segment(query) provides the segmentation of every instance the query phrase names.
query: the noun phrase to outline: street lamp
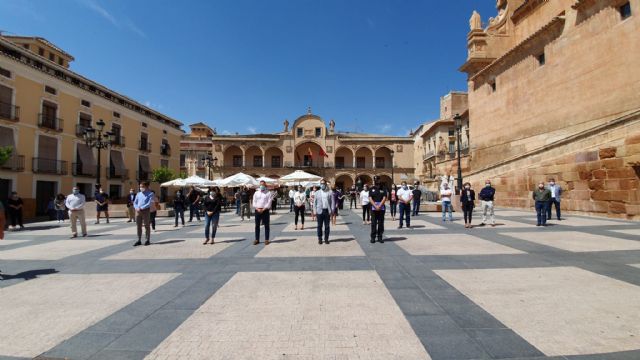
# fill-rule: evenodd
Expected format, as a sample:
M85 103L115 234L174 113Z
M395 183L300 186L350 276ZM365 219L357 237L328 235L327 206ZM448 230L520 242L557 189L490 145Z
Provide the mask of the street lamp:
M90 126L84 130L84 138L86 145L90 148L95 148L98 150L97 161L96 182L96 186L100 185L101 178L100 174L101 166L101 157L100 155L101 149L105 149L109 147L115 140L115 134L108 132L103 132L104 130L105 122L101 119L96 123L97 129Z
M212 180L213 180L212 171L213 168L217 167L218 158L217 157L211 158L211 156L208 156L206 159L206 165L208 169L209 179Z
M392 150L390 151L391 161L391 178L392 182L390 185L390 186L395 183L394 176L394 156L395 152Z
M462 182L461 155L461 138L462 122L462 118L458 113L454 117L454 121L456 129L457 143L457 163L458 167L457 172L457 184L458 192L460 192L462 188Z

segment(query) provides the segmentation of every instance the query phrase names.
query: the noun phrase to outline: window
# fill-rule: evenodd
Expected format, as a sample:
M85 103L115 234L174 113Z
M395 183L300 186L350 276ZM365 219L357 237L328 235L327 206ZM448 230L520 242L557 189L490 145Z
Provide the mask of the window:
M539 65L541 66L545 65L546 61L545 54L544 52L536 56Z
M62 58L58 58L58 64L62 66L64 66L64 59Z
M343 157L336 157L335 160L335 164L336 168L337 168L341 169L345 167L345 158Z
M45 92L55 95L57 94L57 90L54 88L50 86L45 86Z
M89 101L85 100L81 100L81 105L85 107L91 107L91 103Z
M356 160L356 167L359 168L365 168L365 157L357 157Z
M120 113L116 112L113 112L113 116L116 118L120 118Z
M142 122L142 127L146 127L145 128L147 127L147 123L146 122Z
M455 136L455 129L453 128L449 128L448 131L448 135L451 136Z
M385 158L383 157L377 157L375 158L376 168L385 168Z
M49 53L49 59L50 61L54 61L55 63L55 54L51 53Z
M255 155L253 158L253 166L256 167L262 167L262 156L258 155Z
M233 167L242 167L242 156L240 155L234 155L233 158Z
M304 155L303 162L303 166L305 166L309 167L313 166L313 161L312 156L308 155Z
M114 136L114 140L113 144L122 146L124 145L124 141L122 137L121 136L121 126L117 124L112 124L111 131L111 132Z
M160 160L161 167L168 168L169 166L169 161L165 159L161 159L161 162Z
M300 128L300 127L296 129L297 131L297 137L302 137L303 135L303 128Z
M180 167L185 167L186 161L186 155L184 154L180 154Z
M315 128L315 137L321 137L322 135L322 129L320 128Z
M496 92L496 82L494 79L493 81L489 83L491 90L491 92Z
M277 168L281 167L281 158L278 154L278 156L272 156L271 161L271 167L273 168Z
M449 153L453 154L454 152L455 154L455 143L454 141L450 141L449 144Z
M621 16L621 19L624 20L628 18L632 15L632 11L631 7L630 2L627 2L625 3L619 7L619 11Z
M5 76L3 77L11 78L11 72L9 70L2 68L0 68L0 75Z
M38 53L40 56L44 56L45 52L43 48L40 47L38 51Z

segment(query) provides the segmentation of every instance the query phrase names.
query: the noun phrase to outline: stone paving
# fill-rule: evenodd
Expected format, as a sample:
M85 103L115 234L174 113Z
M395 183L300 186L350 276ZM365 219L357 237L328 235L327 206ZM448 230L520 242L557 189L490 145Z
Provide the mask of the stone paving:
M398 229L388 216L384 244L369 244L369 226L362 225L361 210L343 211L331 233L332 244L318 246L314 224L308 216L305 231L293 230L293 215L282 210L272 217L271 245L252 246L254 219L242 221L230 212L222 216L215 245L202 245L204 221L174 228L172 219L160 218L150 246L134 248L135 226L117 218L109 224L89 225L89 237L69 240L69 229L54 222L31 224L29 231L9 232L0 246L0 359L259 359L605 359L640 359L640 223L572 216L537 229L533 212L497 210L497 225L466 229L455 213L453 222L441 222L441 214L424 214L412 219L413 229ZM479 224L482 215L476 212L473 223Z

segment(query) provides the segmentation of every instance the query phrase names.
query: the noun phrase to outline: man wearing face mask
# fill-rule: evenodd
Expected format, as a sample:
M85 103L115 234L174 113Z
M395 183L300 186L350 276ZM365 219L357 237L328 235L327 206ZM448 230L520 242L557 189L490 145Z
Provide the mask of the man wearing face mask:
M557 220L560 221L561 217L560 201L561 199L562 189L560 185L556 184L554 179L550 177L548 188L551 194L551 198L547 207L547 220L551 220L552 206L556 205L555 206Z
M253 205L255 212L255 238L254 245L258 245L260 237L260 227L262 223L266 229L264 229L265 235L265 246L270 244L269 238L270 230L270 212L272 197L270 193L267 189L266 182L261 180L259 190L253 196Z
M95 195L96 211L96 220L95 224L100 224L100 213L104 211L107 225L109 222L108 201L109 199L108 195L104 191L101 186Z
M129 223L135 220L135 212L133 207L133 203L135 199L136 194L133 188L131 188L128 196L127 197L127 205L126 203L127 209L127 213L129 218L127 222Z
M495 226L494 207L494 203L495 189L492 187L490 179L485 181L485 186L480 192L478 196L481 201L481 205L483 214L482 223L479 225L484 226L487 222L489 216L491 223L492 228Z
M317 190L314 197L314 204L313 206L316 214L317 222L317 229L318 243L322 245L323 236L324 234L324 243L329 245L330 223L330 218L332 210L334 209L336 205L334 201L333 193L329 188L325 180L323 178L320 182L320 190Z
M71 194L66 197L65 201L65 205L69 211L69 215L71 226L72 235L71 238L77 238L77 221L80 220L81 229L83 237L87 236L86 222L84 210L84 206L86 202L85 196L79 192L79 188L76 186L74 186Z
M184 213L184 212L186 208L186 199L184 195L183 196L181 191L177 191L173 203L174 213L175 219L175 223L174 227L178 227L178 223L179 219L181 220L183 228L185 226Z
M549 189L546 189L543 182L540 182L537 189L532 192L532 197L535 202L535 207L537 215L537 226L546 226L547 216L547 206L551 198L551 193Z
M357 196L358 192L355 184L354 184L349 191L350 207L350 209L353 209L355 205L356 210L357 208Z
M145 238L146 240L144 244L146 246L150 245L150 210L154 195L149 189L149 183L145 181L140 183L139 191L134 201L134 208L136 212L136 220L138 241L132 246L141 246L142 230L143 225L145 229Z
M369 193L371 212L371 237L370 242L375 244L376 238L380 243L384 243L383 237L384 229L385 203L388 196L387 191L380 185L378 176L374 176L374 184Z
M398 228L401 229L403 226L403 220L406 220L406 224L407 228L410 228L411 208L411 202L413 199L413 192L409 189L406 181L402 181L401 188L397 192L397 197L399 204L399 224Z

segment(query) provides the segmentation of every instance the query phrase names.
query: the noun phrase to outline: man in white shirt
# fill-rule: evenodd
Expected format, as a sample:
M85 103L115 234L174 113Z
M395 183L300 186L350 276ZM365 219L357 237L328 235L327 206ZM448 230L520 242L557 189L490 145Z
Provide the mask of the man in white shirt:
M449 221L453 221L452 214L452 206L451 201L452 191L449 187L448 183L445 183L441 191L442 213L442 221L446 221L446 213L448 208L449 217Z
M324 228L324 243L329 245L330 219L331 211L335 208L336 204L333 203L333 193L324 179L320 180L320 190L315 191L314 202L314 208L317 220L317 235L319 244L322 244L323 236L323 226Z
M294 211L294 199L296 192L295 188L291 188L288 193L290 201L290 212Z
M255 212L255 238L254 245L258 245L260 237L260 228L261 224L264 224L265 230L265 246L270 244L269 238L270 230L270 212L272 201L272 195L268 190L265 181L260 181L260 186L258 191L256 191L253 197L253 205Z
M560 205L562 192L562 188L557 184L553 178L549 178L548 188L551 193L551 198L547 207L547 219L551 219L552 206L555 206L556 212L556 217L559 222L561 219L561 212Z
M74 186L71 194L66 197L65 201L65 205L69 211L69 215L71 226L72 235L71 238L76 238L78 234L77 233L77 222L79 219L81 227L82 236L87 237L86 220L84 210L86 199L84 195L79 192L79 188L76 186Z
M299 229L298 228L298 218L301 217L301 229L304 230L305 207L306 199L306 195L302 187L298 187L293 199L295 215L295 220L294 218L295 226L295 230Z
M400 214L399 219L399 229L403 228L403 220L405 220L407 228L410 228L411 206L411 202L413 198L412 190L409 189L406 181L402 181L401 188L396 192L399 204L399 210Z
M360 198L363 211L363 224L366 224L365 225L370 223L370 203L368 186L364 185L363 189L360 193Z

